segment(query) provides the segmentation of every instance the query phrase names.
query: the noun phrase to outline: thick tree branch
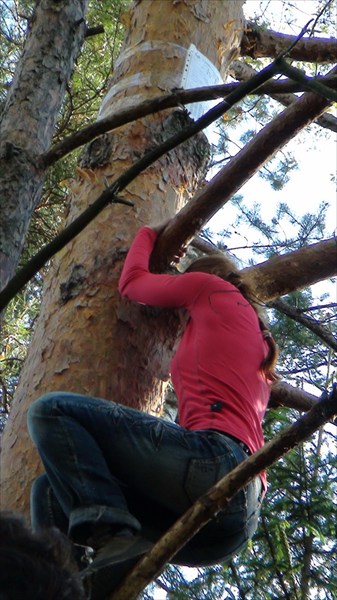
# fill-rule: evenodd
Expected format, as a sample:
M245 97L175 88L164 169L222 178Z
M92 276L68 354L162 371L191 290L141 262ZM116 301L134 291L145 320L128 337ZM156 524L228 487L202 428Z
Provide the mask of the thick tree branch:
M171 94L158 97L141 103L137 106L123 110L116 114L97 121L66 137L39 158L39 168L45 169L79 147L90 142L100 135L138 119L166 109L202 101L224 98L236 90L241 83L231 83L222 85L198 88L187 90L176 90ZM247 93L260 95L267 94L271 96L275 95L293 93L303 91L304 87L302 83L286 80L272 80ZM336 77L329 77L307 78L308 81L322 80L327 87L336 85ZM250 78L252 74L242 79L246 80ZM247 69L251 69L256 74L254 70L247 65ZM238 60L234 63L242 64Z
M268 408L274 408L280 406L297 410L303 412L310 410L319 400L319 398L300 389L296 388L285 382L280 381L272 385L270 398Z
M292 43L296 41L296 36L283 34L267 29L258 29L254 23L248 21L241 43L241 55L253 58L270 57L274 57L285 51ZM311 38L301 38L288 54L289 58L296 60L317 63L335 63L337 59L337 40L333 38Z
M301 289L320 281L330 278L337 274L337 238L332 238L299 249L283 255L276 256L262 263L247 268L242 271L256 293L257 298L262 302L269 302L275 298L286 294L297 289Z
M196 236L191 240L190 245L196 249L206 254L223 254L221 250L214 244L213 243L206 240L199 236Z
M319 401L310 411L255 453L234 469L198 500L170 529L153 548L136 566L117 590L110 596L110 600L136 600L140 592L158 575L165 564L172 559L179 549L183 547L200 529L222 510L226 507L233 496L263 470L267 468L301 442L307 439L318 429L337 414L337 387L333 393Z
M236 60L230 65L230 71L233 77L240 81L246 81L256 73L255 69L251 66L244 62ZM298 98L293 92L280 90L280 93L268 90L266 94L286 107L294 103ZM337 133L337 118L330 114L323 114L313 121L322 127L329 129ZM336 81L332 84L336 87ZM323 77L322 81L326 83Z
M288 316L292 319L303 325L312 332L318 337L329 347L336 351L337 351L337 340L335 336L333 336L331 332L326 329L319 323L315 320L303 314L303 312L298 310L287 303L280 299L278 299L268 304L268 306L275 309Z
M85 32L85 38L86 38L98 35L104 33L104 26L102 25L98 25L91 27L87 26Z

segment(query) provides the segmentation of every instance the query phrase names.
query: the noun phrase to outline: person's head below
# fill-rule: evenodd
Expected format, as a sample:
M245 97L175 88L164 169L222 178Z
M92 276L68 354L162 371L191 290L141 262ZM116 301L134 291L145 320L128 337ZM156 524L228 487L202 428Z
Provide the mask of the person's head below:
M191 262L189 266L185 269L184 273L195 272L202 272L215 275L229 282L234 285L252 306L257 314L262 334L268 345L269 349L268 353L261 365L261 370L271 382L279 379L275 371L278 355L278 348L270 332L264 315L264 311L261 305L258 301L253 291L241 274L234 261L227 256L218 253L204 256Z
M4 511L0 513L0 600L86 600L72 557L70 544L56 529L49 530L44 533L38 534L33 533L21 517L11 512Z

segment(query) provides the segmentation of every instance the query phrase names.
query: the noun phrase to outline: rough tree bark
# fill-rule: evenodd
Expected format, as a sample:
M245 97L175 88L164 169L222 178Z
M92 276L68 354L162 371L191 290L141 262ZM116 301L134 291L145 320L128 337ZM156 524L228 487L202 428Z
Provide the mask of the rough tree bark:
M186 241L189 234L206 222L268 159L300 130L328 107L331 101L324 96L328 88L324 87L323 97L321 91L305 94L294 102L294 106L280 115L260 131L258 135L241 150L237 155L191 202L185 211L174 220L174 225L168 228L171 234L179 233L175 242L182 243ZM143 172L172 150L189 140L240 100L248 93L266 81L276 72L281 72L289 67L285 62L276 60L237 89L201 118L154 146L106 187L103 192L48 244L43 247L11 280L0 294L0 312L19 290L59 251L71 241L100 213L112 202L133 205L130 201L120 198L121 191L125 190ZM160 261L156 266L162 268L169 264L173 255L172 248L167 247L165 253L161 252ZM114 126L117 128L118 117L124 116L120 120L120 125L129 123L130 109L113 115ZM92 180L94 172L77 169L85 179ZM108 117L103 120L106 132L108 131L107 122L112 126L112 120ZM306 86L317 86L317 82L310 82L304 77ZM335 75L337 68L331 70L330 81ZM151 104L151 100L142 103L137 107ZM188 227L181 228L180 222L188 223ZM297 78L299 71L293 69L295 73ZM95 157L97 160L97 147Z
M160 409L161 387L157 380L168 354L164 344L168 328L162 321L147 316L142 309L119 302L116 287L122 260L135 231L142 223L160 219L174 213L198 186L203 176L208 145L202 135L162 159L158 166L149 169L127 189L127 197L135 202L135 210L111 206L56 258L45 287L44 301L34 337L4 436L2 469L4 506L26 510L30 481L41 468L26 434L25 413L31 401L47 390L64 389L110 398L155 413ZM101 117L144 99L144 88L149 99L178 84L186 53L187 40L192 42L224 71L230 60L235 56L239 41L238 33L241 20L241 2L226 2L228 25L224 29L224 5L215 1L186 0L182 3L167 2L162 6L173 12L164 17L153 10L157 0L142 0L130 15L130 28L124 50L118 63L110 91L102 107ZM167 111L124 127L112 135L108 134L92 142L83 155L77 178L72 187L72 204L68 220L73 220L101 191L107 178L109 182L155 143L176 130L187 118L179 111ZM323 110L325 105L321 98L307 103L304 97L298 113L309 113L292 129L292 135ZM268 270L261 268L261 280L266 281L260 287L265 299L279 295L284 274L275 276L279 284L278 292L268 288ZM187 235L186 222L192 215L184 209L178 218L186 229L171 231L176 245L180 235L185 240ZM228 172L223 179L219 176L212 189L218 202L220 198L220 183L228 185ZM252 166L247 156L247 179L268 156L267 152ZM227 33L227 47L223 40L223 30ZM191 233L197 225L192 223ZM216 12L221 7L221 16Z
M85 35L85 17L88 0L63 0L59 2L46 0L42 2L37 2L35 11L30 21L30 28L22 56L17 68L7 99L0 125L0 207L1 211L0 228L0 289L2 289L15 272L21 254L32 213L40 196L44 178L44 171L37 167L39 158L49 147L67 84Z
M128 209L114 205L107 209L57 256L45 285L44 300L35 333L3 438L2 469L3 505L26 511L30 483L41 467L26 433L25 413L30 403L43 392L53 389L66 389L116 400L155 413L160 409L162 385L158 381L163 361L164 329L157 331L156 319L146 317L141 308L135 309L119 301L117 286L122 260L136 230L141 224L159 220L175 213L203 180L208 147L205 136L201 134L187 144L166 156L128 187L126 197L134 202L135 208ZM168 1L161 4L159 12L157 0L136 1L129 15L129 29L121 56L116 64L111 87L100 111L100 117L179 87L188 45L192 43L215 64L224 76L229 62L237 56L243 24L241 0L221 3L216 0L186 0L182 2ZM119 129L92 142L83 154L77 178L72 185L72 200L68 221L73 220L104 188L105 180L111 181L158 141L180 128L187 118L181 110L169 110Z

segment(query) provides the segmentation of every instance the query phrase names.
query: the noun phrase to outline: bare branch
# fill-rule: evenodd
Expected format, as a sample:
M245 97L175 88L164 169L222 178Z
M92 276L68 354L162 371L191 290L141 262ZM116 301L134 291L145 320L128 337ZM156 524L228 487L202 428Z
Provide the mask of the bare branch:
M267 468L301 442L307 439L318 429L337 414L337 387L332 394L327 395L295 423L287 428L228 474L199 499L169 530L157 543L153 548L136 566L117 590L110 595L110 600L136 600L139 594L159 573L165 564L207 523L222 510L226 507L233 496L263 470Z
M313 36L316 26L319 21L321 17L327 9L334 1L335 0L327 0L327 1L325 4L318 13L313 21L312 27L311 28L311 32L310 36Z
M238 60L231 63L230 70L231 74L239 81L245 81L247 80L256 73L255 69L246 63ZM281 93L275 92L265 91L270 97L279 102L286 107L289 106L299 99L297 96L289 91L281 91ZM327 129L337 132L337 118L330 114L323 114L314 120L315 123ZM326 81L323 77L321 80ZM337 85L335 81L333 85Z
M319 400L317 397L299 388L296 388L285 382L279 381L272 385L271 392L268 408L272 408L281 406L298 410L302 412L310 410Z
M328 100L308 91L277 116L267 125L240 151L232 159L210 182L207 186L201 189L195 196L170 222L158 240L153 257L153 268L160 271L164 269L166 265L183 244L199 230L264 164L272 156L300 131L320 115L330 104ZM331 75L337 73L337 66L330 73Z
M210 218L264 163L273 154L306 125L329 106L329 101L314 94L306 93L294 105L279 115L268 125L223 169L213 179L210 184L198 193L193 202L182 209L171 222L160 237L154 253L154 266L161 271L167 266L174 254L186 240ZM54 240L48 244L15 275L0 294L0 312L13 297L46 262L81 231L116 197L116 193L122 190L144 170L164 154L202 130L223 114L250 91L261 85L275 74L278 68L278 59L228 96L226 100L220 103L199 119L149 152L124 173L103 192L95 202L90 206ZM334 75L337 71L337 67L330 74ZM275 293L275 297L281 294Z
M214 244L206 240L199 236L196 236L191 240L190 245L200 251L205 253L206 254L223 254L223 252Z
M168 108L179 107L188 104L203 101L223 98L236 91L240 83L232 83L222 85L198 88L187 90L176 90L171 94L158 97L141 103L137 106L120 111L116 114L97 121L66 137L40 157L39 162L40 168L45 169L76 149L91 141L100 135L138 119L161 111ZM255 94L259 95L266 94L270 95L277 94L293 93L303 91L303 84L289 80L272 80L247 93L251 95ZM325 85L331 86L336 85L336 77L318 77L311 80L324 81ZM251 70L255 76L257 72L251 69ZM248 80L249 76L241 79ZM238 60L234 62L240 64Z
M104 26L102 25L96 25L98 26L88 27L86 28L85 33L85 38L86 38L98 35L104 33Z
M290 65L283 59L279 62L281 63L282 73L297 82L302 83L304 88L312 91L316 93L320 94L333 102L337 102L337 93L334 89L330 89L319 81L315 81L311 80L306 76L298 69L295 68Z

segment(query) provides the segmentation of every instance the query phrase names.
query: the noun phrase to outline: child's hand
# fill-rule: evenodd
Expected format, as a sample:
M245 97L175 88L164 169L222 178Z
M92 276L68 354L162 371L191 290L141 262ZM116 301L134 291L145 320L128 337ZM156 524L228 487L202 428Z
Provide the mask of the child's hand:
M184 257L187 251L187 247L186 245L182 245L180 249L175 254L172 259L172 262L177 263Z
M149 225L149 227L159 235L163 232L171 220L171 218L169 218L157 225ZM185 244L181 246L181 247L175 254L172 259L171 263L179 263L179 262L185 255L187 250L187 246Z

